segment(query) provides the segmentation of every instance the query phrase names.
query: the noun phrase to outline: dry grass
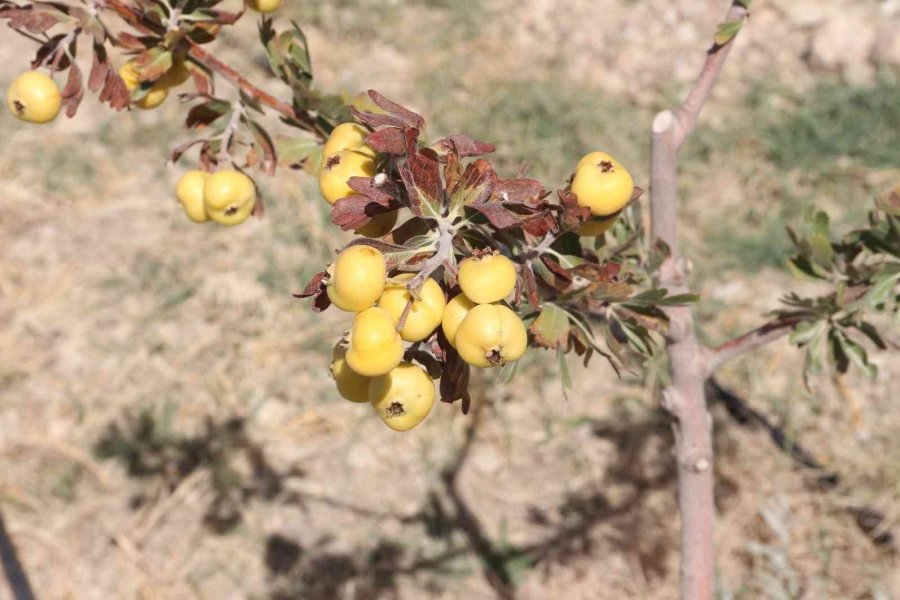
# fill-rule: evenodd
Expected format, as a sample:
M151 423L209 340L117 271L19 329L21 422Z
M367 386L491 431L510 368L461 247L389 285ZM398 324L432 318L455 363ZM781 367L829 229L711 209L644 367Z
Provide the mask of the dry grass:
M653 395L661 365L653 363L648 380L618 379L604 364L587 371L572 366L576 387L564 401L552 368L533 352L511 385L496 386L489 374L477 380L477 417L462 418L457 407L439 405L423 426L407 436L388 431L367 409L339 400L327 376L328 349L347 322L333 311L317 317L290 296L340 242L309 178L288 171L265 183L268 217L229 231L187 223L170 197L177 173L162 166L167 147L179 138L174 102L151 114L109 115L89 103L77 120L38 130L0 119L0 370L0 512L38 597L92 599L356 598L672 598L677 580L675 501L669 429ZM550 1L399 2L362 0L318 4L309 17L314 59L325 88L377 88L435 117L434 134L461 129L502 143L501 164L510 170L526 159L552 184L588 146L616 147L645 181L645 133L653 109L678 96L701 61L702 37L719 15L697 0L596 3L579 0L566 12ZM867 504L884 512L895 531L900 517L900 410L890 384L898 377L897 362L880 355L880 378L870 382L853 375L840 387L825 376L810 393L799 384L800 357L784 341L727 368L721 379L842 475L841 484L827 491L774 447L763 431L740 428L717 406L719 598L898 598L897 557L856 525L846 508ZM781 124L747 72L768 80L765 98L779 106L801 91L812 99L822 76L807 69L800 57L807 31L782 21L773 3L762 1L709 109L685 168L687 240L694 255L706 338L716 343L753 325L793 280L779 268L780 227L814 199L848 221L847 193L860 201L898 175L889 165L860 162L845 172L826 164L815 170L771 162L773 148L754 134L756 119ZM255 70L252 25L233 34L225 57ZM27 46L3 33L0 81L17 71ZM289 12L306 23L300 7Z

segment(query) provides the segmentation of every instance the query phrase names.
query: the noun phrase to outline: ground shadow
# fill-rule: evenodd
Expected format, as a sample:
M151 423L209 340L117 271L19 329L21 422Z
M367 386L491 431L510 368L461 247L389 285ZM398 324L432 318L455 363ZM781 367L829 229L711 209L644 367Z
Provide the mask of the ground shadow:
M34 600L34 593L26 573L19 559L17 551L7 531L2 513L0 513L0 558L5 576L14 600Z
M130 476L140 478L159 478L170 492L189 476L199 470L208 470L214 493L204 515L204 522L214 532L224 534L235 528L241 521L243 509L251 499L257 498L272 501L283 492L282 478L302 476L302 472L279 474L270 466L261 447L252 441L247 434L244 419L234 417L218 422L208 419L201 434L188 436L175 432L171 426L171 416L165 411L144 410L135 418L110 424L105 433L93 448L99 458L119 460L125 467ZM132 509L140 508L149 499L142 494L131 498ZM249 465L249 473L241 474L235 465L240 459Z
M514 546L492 538L460 489L459 480L478 437L484 403L475 403L462 444L447 465L441 470L440 484L427 495L420 510L412 515L393 517L407 527L420 529L424 535L442 545L441 551L426 555L423 549L385 538L370 546L339 552L329 550L331 540L325 538L308 547L279 535L269 537L265 558L273 583L270 600L306 599L322 600L340 597L371 600L397 598L400 577L415 576L419 585L438 592L442 588L443 576L466 571L469 558L474 557L487 584L501 600L515 600L522 575L533 569L547 570L595 553L601 542L637 556L646 578L665 577L670 549L675 547L668 527L642 527L643 521L671 519L670 509L651 505L646 501L649 492L674 486L675 474L674 462L669 451L672 435L669 419L660 411L633 418L616 417L586 423L596 437L609 440L617 451L608 475L622 489L613 500L604 490L593 487L569 494L557 506L530 506L527 517L540 533L532 542ZM343 505L365 517L369 510ZM605 525L603 536L597 534L598 526ZM385 518L373 513L372 518Z

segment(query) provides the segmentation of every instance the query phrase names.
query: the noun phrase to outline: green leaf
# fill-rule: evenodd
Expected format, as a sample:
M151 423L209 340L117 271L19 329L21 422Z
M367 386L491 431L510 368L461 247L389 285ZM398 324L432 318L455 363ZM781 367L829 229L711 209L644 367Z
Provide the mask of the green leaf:
M683 305L700 301L700 294L693 294L687 293L685 294L681 294L665 297L658 301L657 304L667 306Z
M567 390L572 389L573 386L566 359L566 355L562 348L558 348L557 353L560 377L564 391Z
M900 281L900 273L889 274L876 278L874 284L867 293L866 296L869 306L877 309L881 307L886 303L894 288Z
M714 37L714 43L718 46L722 46L730 42L738 33L742 27L744 22L743 18L735 21L727 21L719 24L717 31Z
M546 303L541 306L540 314L532 324L529 329L533 335L537 344L543 347L568 349L571 326L568 314L565 310L552 303Z
M840 338L843 351L850 359L854 364L870 377L874 377L877 372L877 367L869 362L867 353L864 348L852 340L842 335Z
M789 337L790 343L799 346L803 346L812 342L821 335L824 329L824 322L815 323L803 322L797 325Z
M293 166L302 164L320 150L320 146L316 139L303 137L282 137L275 140L275 145L280 164L287 166Z

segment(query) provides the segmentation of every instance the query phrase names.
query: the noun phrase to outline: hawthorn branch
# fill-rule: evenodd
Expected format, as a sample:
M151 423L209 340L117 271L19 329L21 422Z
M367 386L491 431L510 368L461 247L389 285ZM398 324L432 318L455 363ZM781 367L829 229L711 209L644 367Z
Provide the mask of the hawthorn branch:
M178 42L178 47L186 52L191 59L211 71L216 73L244 93L281 114L284 118L302 129L313 133L323 142L328 136L310 112L297 109L264 91L244 77L236 70L209 53L199 45L185 37ZM166 28L119 0L104 0L106 8L113 11L129 24L142 32L158 36L166 36Z
M714 521L715 517L711 420L704 394L704 383L708 369L707 351L698 343L692 311L687 305L666 309L671 323L666 339L673 383L662 392L662 405L673 415L678 475L678 496L681 525L680 593L682 600L712 600L714 575ZM695 127L703 107L730 51L734 37L725 43L711 47L699 76L682 105L674 111L667 110L658 114L652 125L651 168L651 241L664 243L672 253L661 266L659 274L661 286L676 294L687 293L687 261L679 254L677 176L678 152ZM733 0L725 20L732 21L745 19L748 13L741 0Z
M764 324L711 350L708 356L706 367L706 376L711 376L728 361L750 352L770 343L790 333L796 325L803 321L802 317L794 316L775 320Z

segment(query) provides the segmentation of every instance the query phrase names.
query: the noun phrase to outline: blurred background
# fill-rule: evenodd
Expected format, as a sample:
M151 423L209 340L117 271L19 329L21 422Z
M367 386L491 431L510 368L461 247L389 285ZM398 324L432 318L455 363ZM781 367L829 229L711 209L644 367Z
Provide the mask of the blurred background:
M348 321L334 310L317 317L291 296L348 238L331 226L313 178L289 169L262 181L267 217L230 229L190 224L174 200L174 182L187 165L166 167L167 151L186 137L174 97L156 111L112 114L87 98L77 118L37 129L0 115L0 549L14 581L16 559L38 598L168 600L454 598L672 599L677 593L677 520L671 432L655 395L666 364L652 360L645 376L617 376L599 360L586 371L572 360L574 387L564 399L552 356L530 351L512 384L496 385L490 372L475 378L473 414L463 418L457 405L438 404L422 427L403 435L387 430L369 409L339 399L327 372L331 348ZM288 1L279 19L295 18L308 35L319 86L333 92L375 88L426 116L432 138L457 131L497 143L499 169L511 176L523 162L550 188L560 187L583 152L600 148L619 156L646 188L649 126L655 111L679 101L696 74L727 3L716 0L343 0ZM784 230L814 204L829 212L840 232L862 223L873 198L900 180L900 3L896 0L758 0L682 162L683 226L704 341L717 344L759 323L784 292L801 286L784 267L790 249ZM715 401L719 599L900 599L896 530L900 527L900 405L896 389L900 366L886 354L874 354L878 377L819 375L807 391L800 378L802 356L783 340L728 366L719 381L774 427L773 431ZM267 72L251 17L218 41L216 51L276 94L286 94ZM10 31L1 32L0 88L26 67L34 47ZM0 580L0 598L19 597Z

